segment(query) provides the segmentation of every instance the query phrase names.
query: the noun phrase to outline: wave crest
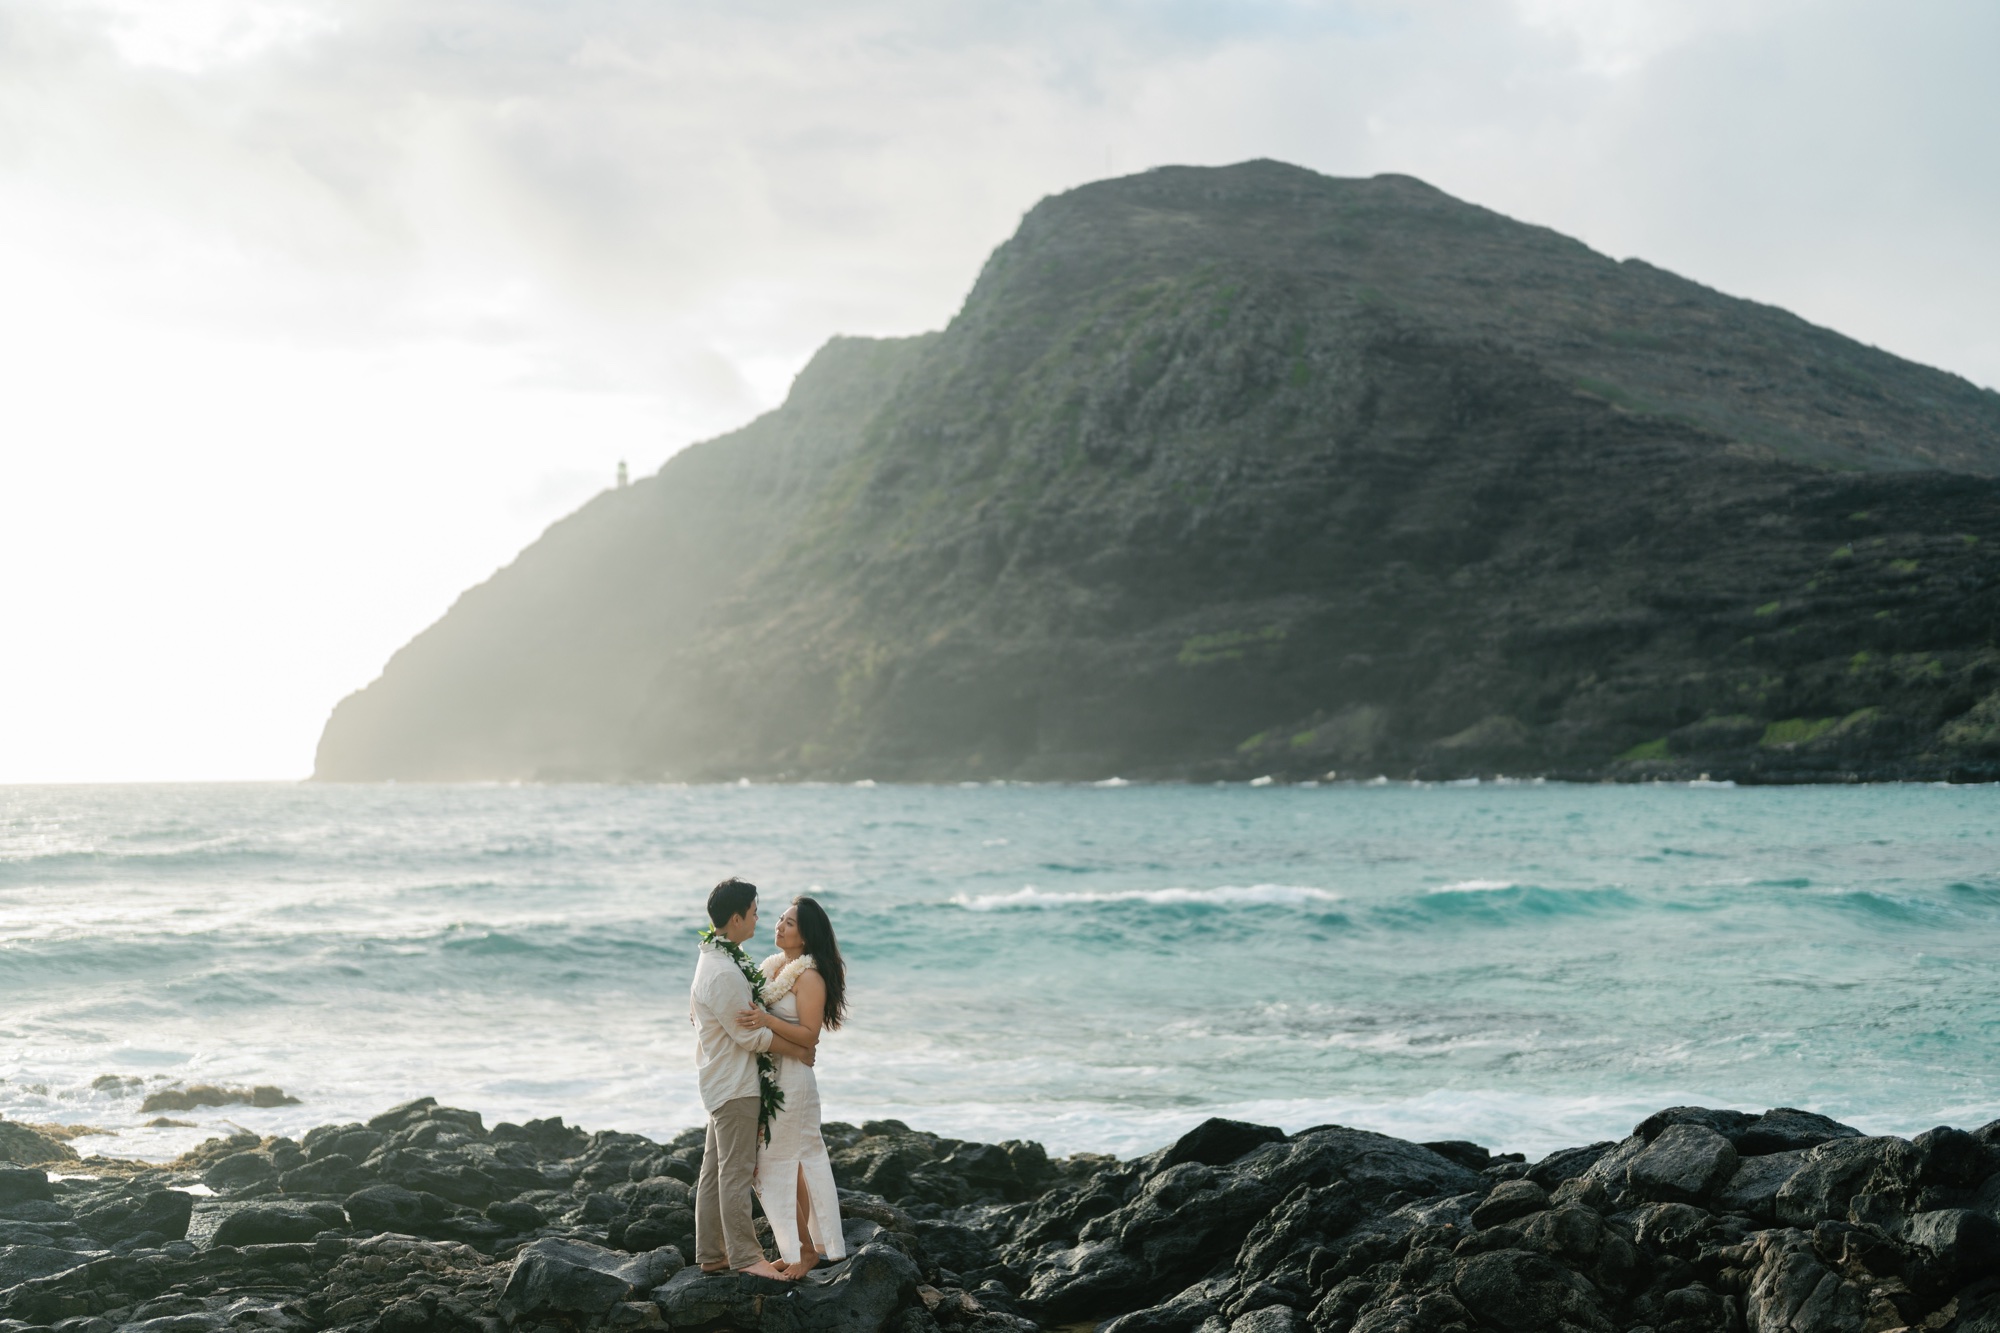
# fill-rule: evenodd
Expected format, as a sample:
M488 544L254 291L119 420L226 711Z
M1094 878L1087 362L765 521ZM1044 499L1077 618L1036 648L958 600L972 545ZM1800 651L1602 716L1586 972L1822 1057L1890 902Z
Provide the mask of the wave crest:
M1068 908L1081 905L1130 903L1157 906L1307 906L1343 902L1345 896L1329 890L1307 886L1263 884L1244 886L1220 886L1206 889L1172 888L1137 890L1050 892L1030 885L1008 893L957 894L950 901L969 911L1039 910Z

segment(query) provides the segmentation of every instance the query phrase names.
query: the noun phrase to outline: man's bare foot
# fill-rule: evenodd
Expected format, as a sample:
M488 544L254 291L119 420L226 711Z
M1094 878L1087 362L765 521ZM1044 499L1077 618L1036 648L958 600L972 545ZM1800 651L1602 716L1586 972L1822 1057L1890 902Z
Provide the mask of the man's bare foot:
M704 1274L719 1275L730 1271L726 1263L712 1265L704 1264L699 1267Z
M737 1274L756 1276L779 1280L785 1280L786 1275L784 1271L775 1266L767 1260L760 1260L750 1265L736 1270Z
M823 1257L815 1248L803 1248L799 1260L786 1265L784 1271L786 1279L796 1281L814 1269Z

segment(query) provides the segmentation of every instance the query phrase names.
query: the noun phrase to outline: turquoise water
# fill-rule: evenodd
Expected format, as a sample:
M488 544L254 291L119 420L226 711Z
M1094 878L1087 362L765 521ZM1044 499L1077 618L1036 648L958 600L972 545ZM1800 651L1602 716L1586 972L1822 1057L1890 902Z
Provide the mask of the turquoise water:
M229 1124L285 1133L429 1092L501 1119L560 1113L576 1124L666 1134L698 1119L684 1002L706 887L730 872L759 881L770 904L810 888L833 914L854 975L852 1023L825 1044L820 1073L829 1117L893 1117L966 1137L1038 1137L1056 1150L1142 1151L1216 1112L1298 1127L1329 1121L1531 1152L1623 1133L1644 1113L1670 1103L1807 1106L1882 1132L2000 1117L2000 787L1753 788L1490 785L1279 787L395 787L223 786L0 789L0 1113L115 1130L78 1146L126 1155L167 1156ZM143 1092L174 1081L282 1085L301 1106L185 1113L193 1128L144 1128Z

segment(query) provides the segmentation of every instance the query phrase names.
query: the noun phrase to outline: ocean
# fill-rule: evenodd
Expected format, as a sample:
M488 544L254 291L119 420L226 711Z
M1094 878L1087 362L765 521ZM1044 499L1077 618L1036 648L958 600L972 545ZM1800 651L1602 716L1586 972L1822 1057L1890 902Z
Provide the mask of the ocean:
M1300 1128L1330 1122L1527 1153L1623 1135L1647 1112L1672 1104L1809 1107L1878 1133L2000 1117L2000 788L1477 785L1165 786L1111 784L966 786L230 785L0 788L0 1115L92 1127L78 1149L159 1160L231 1128L292 1134L428 1093L497 1121L542 1116L664 1137L700 1121L685 998L707 888L732 873L762 885L766 911L808 891L830 911L851 970L852 1017L823 1043L818 1073L830 1119L892 1118L961 1138L1036 1138L1055 1152L1145 1152L1212 1114ZM148 1093L193 1083L280 1086L298 1105L200 1108L149 1128Z

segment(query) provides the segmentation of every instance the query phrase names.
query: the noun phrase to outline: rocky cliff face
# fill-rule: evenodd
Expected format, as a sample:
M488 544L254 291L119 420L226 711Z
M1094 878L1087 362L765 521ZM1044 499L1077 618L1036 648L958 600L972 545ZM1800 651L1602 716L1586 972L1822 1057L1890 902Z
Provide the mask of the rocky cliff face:
M2000 776L2000 396L1637 262L1620 263L1400 177L1340 181L1268 161L1223 169L1166 169L1044 200L990 260L959 316L942 333L897 341L835 340L812 361L783 408L569 517L392 659L382 678L335 709L317 758L320 778L1020 778L1389 775L1723 776L1755 780Z

